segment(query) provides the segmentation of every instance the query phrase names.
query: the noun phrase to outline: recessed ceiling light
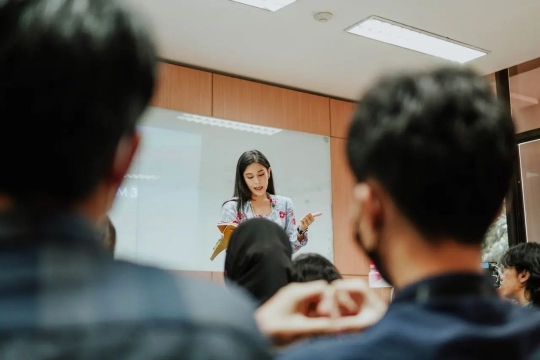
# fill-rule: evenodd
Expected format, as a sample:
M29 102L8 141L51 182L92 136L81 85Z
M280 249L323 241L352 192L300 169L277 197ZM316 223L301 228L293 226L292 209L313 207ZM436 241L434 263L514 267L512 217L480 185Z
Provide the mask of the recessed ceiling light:
M266 10L272 11L276 11L282 8L295 2L297 0L232 0L232 1L259 8Z
M433 34L401 24L375 16L372 16L345 30L353 34L365 37L408 49L457 62L462 64L486 55L488 51L472 47L444 37Z

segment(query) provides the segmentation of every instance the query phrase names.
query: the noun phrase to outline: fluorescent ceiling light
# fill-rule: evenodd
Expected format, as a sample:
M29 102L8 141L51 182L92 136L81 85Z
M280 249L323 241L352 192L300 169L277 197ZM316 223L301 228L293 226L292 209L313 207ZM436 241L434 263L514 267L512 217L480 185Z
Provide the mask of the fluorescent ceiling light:
M182 113L182 115L178 116L178 119L190 122L206 125L230 129L233 130L243 131L255 133L263 135L273 135L277 133L282 131L282 129L267 127L232 121L203 116L195 115L187 113Z
M159 176L154 175L136 174L127 174L123 177L128 178L134 179L151 180L156 180L160 178Z
M368 18L346 30L350 33L376 40L423 53L461 63L465 63L483 56L489 52L468 45L462 44L453 40L446 38L378 17L373 16Z
M266 10L272 11L276 11L282 8L295 2L297 0L232 0L232 1L259 8Z

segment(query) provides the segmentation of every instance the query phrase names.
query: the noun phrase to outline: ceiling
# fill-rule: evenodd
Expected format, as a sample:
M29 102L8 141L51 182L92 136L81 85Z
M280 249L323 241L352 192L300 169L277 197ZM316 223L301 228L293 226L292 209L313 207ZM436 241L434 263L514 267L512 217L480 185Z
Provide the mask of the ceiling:
M414 0L300 0L276 12L270 12L226 0L127 0L148 17L154 29L161 57L167 60L243 77L347 99L356 99L374 78L388 71L436 66L447 62L437 58L346 33L344 29L372 15L376 15L490 51L488 55L468 63L485 75L540 56L540 22L536 15L540 13L540 0L521 0L517 3L506 0L454 0L450 1ZM329 11L334 15L331 21L321 24L312 18L319 11Z

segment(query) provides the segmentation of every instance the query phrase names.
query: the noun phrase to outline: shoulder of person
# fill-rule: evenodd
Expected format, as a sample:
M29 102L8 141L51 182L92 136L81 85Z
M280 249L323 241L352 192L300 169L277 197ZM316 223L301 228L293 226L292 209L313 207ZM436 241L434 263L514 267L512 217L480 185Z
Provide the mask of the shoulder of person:
M234 209L236 208L238 203L238 198L236 197L234 197L227 200L222 204L222 208L230 209Z
M250 348L254 351L264 351L268 345L266 340L260 333L253 317L256 306L254 302L244 293L235 289L228 291L225 287L186 275L173 273L150 267L130 264L120 261L119 273L123 273L122 277L126 282L126 272L130 274L127 282L134 286L138 286L138 289L131 289L131 293L138 295L138 299L126 299L126 303L144 304L145 310L147 319L141 319L151 322L163 320L170 324L176 323L179 328L184 328L209 338L212 334L221 338L227 338Z
M280 195L272 195L273 199L275 199L276 203L278 204L282 204L286 206L292 206L292 199L288 197Z

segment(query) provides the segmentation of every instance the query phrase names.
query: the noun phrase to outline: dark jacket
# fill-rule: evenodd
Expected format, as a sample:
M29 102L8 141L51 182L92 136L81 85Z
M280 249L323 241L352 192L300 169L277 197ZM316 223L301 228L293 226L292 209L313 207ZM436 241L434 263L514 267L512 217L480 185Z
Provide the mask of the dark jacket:
M457 360L488 359L515 360L530 359L540 346L540 313L536 309L520 307L499 299L490 282L482 276L470 274L448 275L425 280L404 289L398 293L381 321L365 332L337 337L333 339L317 341L296 346L283 353L280 360L314 360L318 359L331 360L359 360L363 359L386 360L408 359L415 360Z

